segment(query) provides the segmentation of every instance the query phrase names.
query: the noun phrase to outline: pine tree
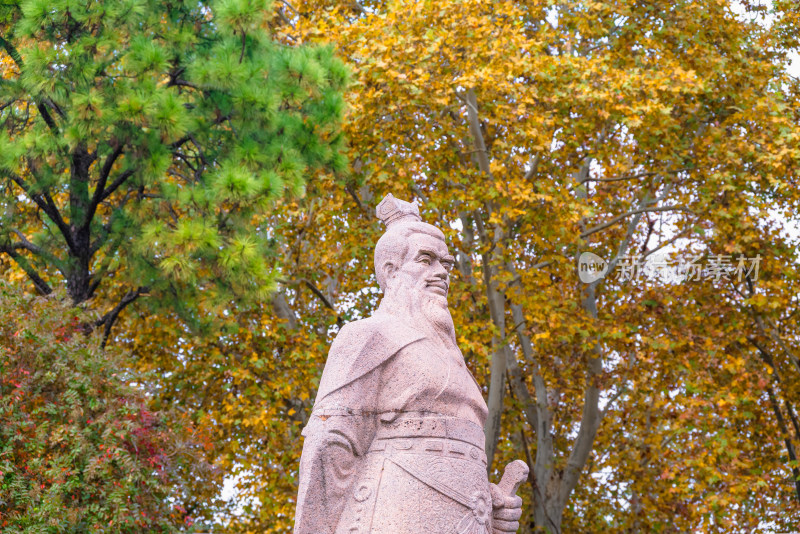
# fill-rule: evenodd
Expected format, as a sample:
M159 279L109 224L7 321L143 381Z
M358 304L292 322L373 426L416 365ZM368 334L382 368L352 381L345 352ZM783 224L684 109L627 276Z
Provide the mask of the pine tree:
M227 302L233 297L264 296L275 286L278 238L269 220L273 204L287 194L302 197L307 178L319 170L341 172L346 166L340 129L347 72L328 46L286 46L269 37L272 8L267 0L218 0L210 3L148 0L111 0L103 2L33 0L0 6L0 251L22 268L39 293L46 294L62 284L74 305L92 300L104 307L96 324L108 334L123 308L143 295L153 296L148 301L183 311Z

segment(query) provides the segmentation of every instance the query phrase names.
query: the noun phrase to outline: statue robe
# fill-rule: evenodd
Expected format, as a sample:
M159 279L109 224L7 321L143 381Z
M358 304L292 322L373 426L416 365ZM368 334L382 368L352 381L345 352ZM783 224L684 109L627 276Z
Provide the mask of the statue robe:
M295 526L295 534L338 534L342 532L388 532L395 534L419 532L422 527L432 534L440 532L431 525L440 519L444 524L466 516L462 531L479 533L492 530L476 529L471 513L483 514L488 490L482 429L488 412L480 390L457 349L446 351L423 334L395 317L379 312L373 317L345 325L332 343L311 417L302 434L305 438L300 465L300 479ZM441 511L429 517L415 509L414 503L428 492L431 504L439 498ZM424 452L417 435L442 438L428 441ZM400 497L402 502L392 502L386 491ZM438 471L442 472L435 480L425 473ZM402 424L415 427L404 434ZM407 435L412 436L410 440L390 439ZM454 481L446 482L451 472L456 473ZM401 498L402 491L412 491L407 498ZM380 485L384 488L382 498L377 495Z

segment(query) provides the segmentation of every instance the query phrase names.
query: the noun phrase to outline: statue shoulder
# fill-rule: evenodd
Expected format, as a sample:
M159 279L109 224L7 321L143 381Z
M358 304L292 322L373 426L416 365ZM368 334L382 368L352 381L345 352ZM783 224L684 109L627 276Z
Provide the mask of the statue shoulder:
M407 344L406 340L414 341L424 337L418 331L391 316L385 315L376 315L345 324L336 336L331 348L332 352L337 344L343 348L354 344L359 345L364 342L374 341L378 337L401 344Z
M321 401L325 396L365 375L386 361L406 346L426 337L420 332L390 316L376 315L371 317L349 323L343 326L332 343L324 369L317 397L317 402Z

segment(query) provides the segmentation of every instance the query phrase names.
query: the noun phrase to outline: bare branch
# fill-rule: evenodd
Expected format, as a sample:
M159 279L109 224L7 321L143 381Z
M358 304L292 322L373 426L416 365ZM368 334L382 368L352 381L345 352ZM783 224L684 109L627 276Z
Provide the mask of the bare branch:
M510 307L515 325L514 329L523 352L525 363L529 365L531 369L536 399L535 404L522 379L516 358L512 356L509 360L508 365L509 373L514 381L517 392L524 404L526 417L537 438L537 467L541 460L552 453L552 441L550 433L551 414L547 397L547 388L529 337L525 331L526 321L522 306L510 301ZM507 263L506 268L514 277L513 284L522 289L521 278L511 263ZM535 406L535 411L531 409Z
M599 409L599 400L600 394L599 377L602 372L601 352L599 347L596 343L590 354L587 354L587 365L586 388L584 392L584 400L579 431L563 473L561 485L559 491L559 499L561 503L565 503L567 499L576 486L581 473L589 457L600 423L602 415ZM593 293L596 286L590 285L586 289Z
M536 398L535 402L528 391L523 379L515 357L508 362L509 373L515 384L515 390L523 403L526 417L537 438L537 467L552 451L552 439L550 434L551 416L547 395L547 388L530 340L524 330L525 322L524 314L521 305L511 303L511 308L513 319L516 324L515 330L522 349L525 361L531 368Z
M764 318L761 317L757 312L753 311L755 321L763 335L772 339L782 350L792 363L797 370L800 371L800 361L790 349L783 339L781 337L777 330L768 318L765 320L770 324L765 324ZM747 282L750 286L750 291L751 295L755 294L752 280L749 275L746 275Z
M13 104L17 101L17 99L13 99L8 102L4 104L0 105L0 111L1 111Z
M53 254L36 245L27 239L22 232L16 229L10 229L20 240L19 242L9 245L14 249L24 249L34 254L51 263L66 277L66 267L63 262Z
M351 0L350 4L353 9L359 13L363 15L369 14L368 13L364 7L356 0Z
M296 27L295 25L288 17L284 12L282 9L277 9L276 11L279 16L284 23L290 26L293 30L297 28Z
M118 304L110 311L95 322L95 326L104 326L103 340L101 346L105 347L110 336L111 330L121 312L130 304L136 300L140 296L148 292L148 287L141 286L134 290L130 291L124 295Z
M100 199L101 202L108 198L112 194L127 180L134 174L135 170L133 169L128 169L122 173L107 187L103 193Z
M581 234L581 238L585 238L592 234L605 229L632 215L649 212L676 211L685 211L690 212L690 209L685 205L670 205L672 206L667 206L643 208L632 210L617 216L606 222L589 229L585 231Z
M116 161L123 152L123 145L119 145L114 150L106 159L101 169L99 179L100 180L96 189L94 196L99 198L102 194L104 188L113 166Z
M74 242L70 228L65 222L62 217L50 195L45 192L39 193L34 193L30 185L26 183L23 179L14 173L6 171L7 176L19 186L26 193L28 197L38 205L59 229L65 240L70 250L77 255L77 249Z
M93 296L100 284L104 281L115 256L115 253L123 241L123 235L118 235L110 244L101 263L95 271L90 277L90 281L88 293L90 297ZM102 245L95 247L96 243L92 247L92 256L96 253Z
M15 234L21 241L10 246L16 249L23 248L37 255L41 256L45 253L42 249L28 240L23 233L16 229L12 229L11 232Z
M82 226L88 226L93 218L97 208L104 198L104 190L111 170L115 162L123 152L123 146L119 144L106 159L100 171L98 182L96 186L88 207L84 221Z
M541 160L541 153L538 153L533 159L530 165L529 169L524 176L522 180L526 181L530 180L536 173Z
M797 458L793 443L792 443L790 434L782 414L777 400L772 387L767 387L767 391L770 402L772 408L782 435L789 459L790 468L792 472L796 496L800 502L800 470L797 466Z
M281 2L291 10L295 15L300 16L300 14L297 10L291 3L286 0L281 0Z
M199 142L196 140L194 135L189 135L189 138L192 142L198 152L201 160L208 167L210 164L208 160L205 156ZM214 123L215 125L225 121L226 120L230 121L230 114L225 116L217 119Z
M323 303L326 307L336 313L336 320L339 327L343 326L343 321L337 311L332 304L322 292L314 283L307 279L302 279L302 281L306 287L312 291Z
M190 140L190 136L188 135L187 135L176 141L171 144L170 147L174 150L175 150L179 148L184 144Z
M52 98L47 97L43 97L43 101L49 105L62 119L66 117L66 115L64 112Z
M479 169L487 175L487 177L491 177L490 165L488 155L480 125L477 100L475 92L471 89L466 92L466 103L468 111L469 128L472 136L477 156L478 164Z
M13 247L6 245L0 245L0 252L4 252L10 256L25 272L40 294L45 295L52 293L52 289L35 270L30 264L25 257L21 256Z
M691 229L690 227L680 232L668 240L662 243L654 248L650 250L645 251L642 255L642 259L644 259L656 252L672 244L679 239L685 236Z
M199 88L194 84L185 80L176 79L169 82L168 87L174 86L185 87L186 87L198 90Z
M656 171L644 172L631 175L626 175L604 178L597 178L587 177L580 183L589 182L613 182L638 179L640 178L656 176L666 174L676 174L688 170L688 168L682 168L680 169L665 171Z
M276 291L273 295L272 302L274 311L275 311L279 318L286 320L288 324L288 328L291 330L295 330L298 325L298 321L297 316L288 303L284 292L280 291Z
M366 208L357 194L350 185L345 185L345 189L350 195L356 203L363 213L365 213L369 218L372 214Z

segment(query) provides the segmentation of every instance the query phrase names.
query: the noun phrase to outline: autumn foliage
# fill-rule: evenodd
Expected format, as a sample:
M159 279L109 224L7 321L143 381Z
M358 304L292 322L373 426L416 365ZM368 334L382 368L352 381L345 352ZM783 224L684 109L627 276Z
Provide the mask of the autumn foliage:
M800 84L788 65L800 46L797 2L615 1L280 1L270 5L231 0L214 3L228 26L203 49L210 62L192 71L143 60L170 47L139 41L128 53L149 77L155 105L130 118L152 130L133 129L117 160L111 134L96 144L99 158L76 183L97 192L103 161L111 161L110 180L136 169L99 207L88 229L100 246L86 263L98 289L82 306L105 312L126 301L111 343L130 351L155 407L177 405L215 442L201 457L223 472L237 492L226 508L214 499L219 486L196 481L215 532L291 532L302 427L308 419L329 344L342 324L369 315L381 298L372 271L372 249L381 231L373 210L385 193L420 201L423 219L442 228L457 262L449 299L465 361L482 385L491 411L487 442L494 478L506 460L525 457L533 468L530 480L519 490L525 501L522 532L719 533L792 531L800 528L800 356L798 252L800 133ZM46 199L34 188L27 199L18 182L44 184L61 214L69 212L72 183L66 179L69 160L47 148L60 144L35 107L37 103L65 125L49 102L62 105L40 68L32 86L8 53L2 55L6 92L18 102L0 111L8 128L2 174L4 277L58 285L72 253ZM761 257L759 275L677 282L645 275L625 279L615 276L631 257L653 260L660 254L673 265L685 256L704 266L715 260ZM195 64L189 20L212 33L203 9L178 1L164 20L183 61ZM170 97L192 106L204 136L172 149L179 135L153 133ZM117 126L110 108L99 118L85 106L97 93L88 82L74 97L75 124L97 133ZM265 66L250 50L281 50L276 94L235 65ZM613 274L589 285L577 279L576 260L586 250L608 260ZM288 118L250 117L240 99L265 97L280 93ZM41 66L34 25L19 47ZM243 77L247 91L224 84L227 67ZM294 132L289 159L277 157L285 131ZM295 109L297 93L328 96ZM89 63L109 51L80 45ZM347 118L340 132L341 92L346 90ZM142 16L155 36L162 19ZM151 146L169 149L169 159L156 158ZM240 19L258 20L239 33ZM248 161L244 178L236 169L239 161Z
M154 532L187 531L205 516L205 510L197 512L192 485L202 478L207 485L219 477L197 458L210 443L190 423L175 412L153 412L141 390L130 382L143 382L147 378L132 372L124 356L116 350L101 350L99 335L86 336L80 329L83 311L67 306L55 297L39 298L26 297L3 282L0 291L0 373L0 529L4 532Z

